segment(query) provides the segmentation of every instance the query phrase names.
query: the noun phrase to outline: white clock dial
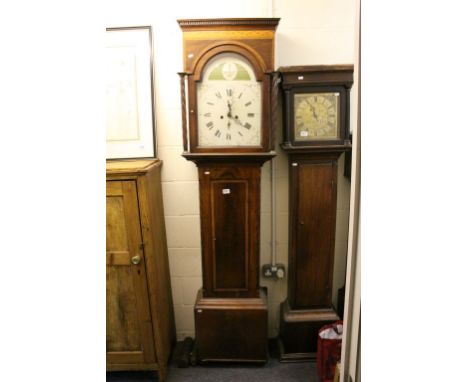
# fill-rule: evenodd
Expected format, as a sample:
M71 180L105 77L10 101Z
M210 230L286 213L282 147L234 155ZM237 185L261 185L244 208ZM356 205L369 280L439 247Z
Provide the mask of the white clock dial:
M225 53L217 56L208 63L203 74L202 81L197 85L198 135L198 146L203 147L252 147L261 145L261 84L257 82L253 71L248 62L238 54Z

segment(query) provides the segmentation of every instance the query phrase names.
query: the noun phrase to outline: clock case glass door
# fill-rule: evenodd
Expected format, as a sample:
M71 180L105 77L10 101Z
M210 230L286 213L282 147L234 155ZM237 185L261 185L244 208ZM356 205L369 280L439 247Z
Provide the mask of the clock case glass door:
M284 114L284 130L285 141L290 143L293 146L312 146L343 145L346 139L346 116L349 108L347 102L346 91L343 87L337 86L310 86L306 87L296 87L290 90L285 91ZM332 113L332 105L335 99L337 103L336 120L327 120L328 124L324 124L320 127L321 122L318 122L325 113ZM324 108L319 110L311 106L308 101L311 101L311 97L317 100L317 104L323 103ZM315 129L319 132L309 133ZM323 128L328 125L327 129ZM310 117L307 113L311 113Z

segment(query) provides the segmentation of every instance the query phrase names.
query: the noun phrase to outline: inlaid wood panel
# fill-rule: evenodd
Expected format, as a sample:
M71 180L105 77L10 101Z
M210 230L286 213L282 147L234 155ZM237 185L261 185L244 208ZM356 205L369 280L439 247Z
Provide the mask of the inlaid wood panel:
M258 297L258 277L259 223L260 165L248 165L240 166L225 164L204 164L199 164L201 228L202 236L203 288L205 297Z
M194 71L194 66L201 55L209 49L221 44L236 43L243 44L260 57L265 64L265 70L274 71L274 51L275 31L280 19L276 18L263 18L255 19L219 19L177 20L183 32L184 62L184 71L189 72Z

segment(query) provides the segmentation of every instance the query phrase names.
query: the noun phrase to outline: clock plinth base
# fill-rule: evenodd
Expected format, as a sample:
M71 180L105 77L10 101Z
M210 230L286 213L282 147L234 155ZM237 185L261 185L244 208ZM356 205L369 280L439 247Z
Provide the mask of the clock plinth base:
M340 319L334 309L330 308L296 310L292 310L287 299L280 305L280 334L278 340L280 362L296 362L316 359L318 330L323 326L332 323Z
M213 362L240 362L265 363L268 359L268 317L266 291L261 287L258 298L204 298L201 290L199 290L194 308L197 361L202 363Z

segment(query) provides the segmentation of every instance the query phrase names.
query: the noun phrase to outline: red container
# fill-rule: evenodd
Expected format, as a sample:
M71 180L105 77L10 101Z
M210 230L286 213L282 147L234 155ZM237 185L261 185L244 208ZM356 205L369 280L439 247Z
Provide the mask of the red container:
M318 333L317 360L317 373L321 382L333 382L336 365L339 361L341 357L342 334L343 328L343 321L338 321L332 324L323 326Z

